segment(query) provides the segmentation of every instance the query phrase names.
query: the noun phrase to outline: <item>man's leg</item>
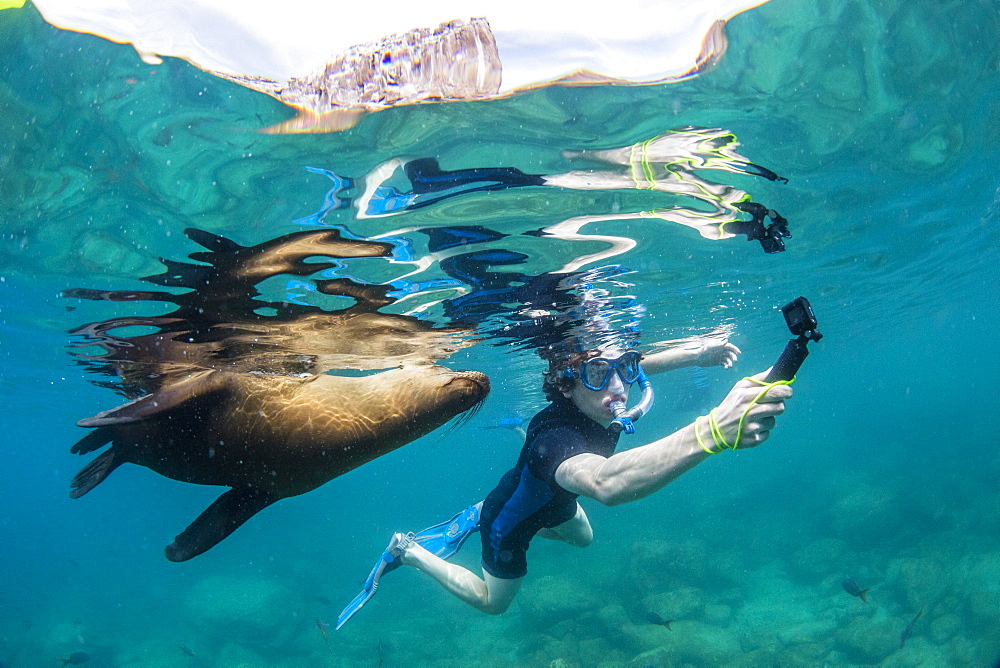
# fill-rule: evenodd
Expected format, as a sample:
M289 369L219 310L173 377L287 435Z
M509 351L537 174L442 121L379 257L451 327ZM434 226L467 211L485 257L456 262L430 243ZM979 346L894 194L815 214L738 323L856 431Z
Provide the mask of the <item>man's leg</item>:
M506 611L518 592L523 578L513 579L501 579L484 572L484 580L467 569L448 562L434 555L416 543L409 545L401 556L402 563L413 566L431 576L447 590L458 598L481 611L493 615L499 615Z
M578 547L587 547L593 541L593 530L584 509L578 502L575 516L570 520L551 528L543 528L536 535L544 538L563 541Z

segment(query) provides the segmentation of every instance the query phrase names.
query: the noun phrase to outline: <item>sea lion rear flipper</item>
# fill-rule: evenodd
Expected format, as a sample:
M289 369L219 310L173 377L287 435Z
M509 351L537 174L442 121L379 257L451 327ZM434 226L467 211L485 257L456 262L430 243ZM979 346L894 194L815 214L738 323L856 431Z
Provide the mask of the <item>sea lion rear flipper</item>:
M207 551L229 535L259 511L278 500L271 494L258 488L248 486L232 489L221 496L212 504L169 545L165 549L166 557L171 561L178 562L187 560Z
M71 490L70 497L75 499L81 497L100 483L116 468L125 461L117 456L116 449L113 447L107 451L103 453L78 472L71 482Z
M195 373L177 382L170 384L154 394L148 395L91 417L80 420L76 425L88 428L92 427L113 426L137 422L157 415L174 408L193 398L200 396L221 388L224 381L224 374L210 370Z

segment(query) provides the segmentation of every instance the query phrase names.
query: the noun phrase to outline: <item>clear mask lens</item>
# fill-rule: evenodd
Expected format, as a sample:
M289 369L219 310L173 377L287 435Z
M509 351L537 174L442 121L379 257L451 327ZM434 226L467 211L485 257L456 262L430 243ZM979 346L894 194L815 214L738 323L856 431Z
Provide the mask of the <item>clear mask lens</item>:
M617 372L623 383L628 384L634 383L638 379L640 371L639 363L640 355L636 352L629 352L616 359L596 358L589 360L580 366L580 376L583 383L587 388L596 391L601 391L606 387L613 371Z

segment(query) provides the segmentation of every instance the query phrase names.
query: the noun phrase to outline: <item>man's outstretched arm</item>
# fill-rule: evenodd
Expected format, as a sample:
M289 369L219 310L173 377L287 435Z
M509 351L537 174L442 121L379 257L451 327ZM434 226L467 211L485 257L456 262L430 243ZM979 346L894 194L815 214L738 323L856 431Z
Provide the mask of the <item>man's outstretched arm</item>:
M702 419L666 437L643 446L617 453L607 458L591 453L577 455L562 462L555 472L555 481L566 490L594 499L606 505L616 505L645 497L660 489L709 456L703 445L714 452L719 450L706 418ZM736 447L741 448L755 447L767 439L777 416L784 412L784 401L792 395L792 389L787 385L774 386L758 399L763 389L758 383L741 379L715 411L715 420L722 436L728 444L735 442L741 419L744 414L743 429ZM765 372L753 377L761 381L766 376Z

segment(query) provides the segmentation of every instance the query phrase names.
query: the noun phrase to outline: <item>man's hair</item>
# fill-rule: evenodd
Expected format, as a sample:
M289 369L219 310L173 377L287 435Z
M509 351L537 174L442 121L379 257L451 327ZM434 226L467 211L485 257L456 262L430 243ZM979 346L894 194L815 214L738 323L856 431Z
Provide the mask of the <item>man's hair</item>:
M549 362L548 370L543 374L543 384L542 389L547 401L554 401L563 397L563 393L571 389L576 379L566 372L575 369L584 362L601 354L601 349L593 349L580 352L576 351L569 352L555 347L550 347L540 352L541 356Z

